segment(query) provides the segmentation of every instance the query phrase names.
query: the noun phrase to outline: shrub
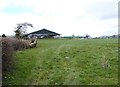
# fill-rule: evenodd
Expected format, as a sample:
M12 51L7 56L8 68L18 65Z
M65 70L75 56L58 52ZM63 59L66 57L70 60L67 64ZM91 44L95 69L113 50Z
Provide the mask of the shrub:
M27 40L14 39L11 40L13 48L15 51L20 50L26 49L29 48L29 41Z
M29 41L27 40L20 40L13 38L2 38L1 40L0 38L0 43L2 43L2 45L1 44L0 46L2 46L2 78L2 79L4 83L7 79L6 80L7 76L7 73L12 71L12 69L13 71L15 67L16 69L15 65L15 61L14 52L19 50L23 50L24 49L29 48Z
M14 62L15 64L14 60L15 62L14 55L14 51L22 50L28 48L29 48L29 41L27 40L20 40L13 38L2 38L0 41L1 43L2 41L2 71L3 73L9 71L11 71L14 67Z
M4 38L0 41L2 41L2 71L3 73L7 71L11 71L9 70L11 69L14 62L13 59L14 61L13 57L13 53L14 51L12 45L12 44L9 38Z

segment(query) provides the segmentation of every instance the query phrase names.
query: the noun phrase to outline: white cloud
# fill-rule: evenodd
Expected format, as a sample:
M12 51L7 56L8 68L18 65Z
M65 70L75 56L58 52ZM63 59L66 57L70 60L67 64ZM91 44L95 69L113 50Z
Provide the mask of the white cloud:
M109 31L112 31L114 35L116 32L117 34L117 16L116 18L117 13L116 12L117 6L117 1L113 0L82 0L84 1L78 0L1 0L0 3L0 23L3 25L0 25L1 30L0 34L4 34L3 33L10 35L8 34L14 34L14 32L13 31L16 24L17 23L25 22L29 22L33 24L36 27L33 29L29 28L28 31L29 32L36 31L34 30L39 30L43 28L48 28L46 29L51 30L59 33L63 35L72 35L73 33L76 35L84 35L88 33L89 34L92 36L98 36L108 34L113 34ZM16 7L16 6L30 10L30 12L22 12L18 14L12 14L9 12L3 12L4 8L9 7L11 6ZM111 16L109 17L108 17L108 13ZM114 15L111 14L114 13ZM114 16L115 14L115 17L112 16ZM106 19L107 16L108 18ZM105 5L105 9L104 7ZM109 8L110 6L110 10Z

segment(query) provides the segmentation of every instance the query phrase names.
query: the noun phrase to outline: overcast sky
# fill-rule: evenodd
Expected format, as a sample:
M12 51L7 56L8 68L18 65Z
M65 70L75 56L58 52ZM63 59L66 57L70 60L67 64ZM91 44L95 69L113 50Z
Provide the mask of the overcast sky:
M91 35L92 37L105 35L109 35L118 34L118 1L120 0L0 0L0 35L3 34L10 35L14 35L14 27L15 27L17 23L21 23L26 22L33 24L34 28L35 29L33 29L29 27L27 30L28 33L31 32L43 29L44 28L62 34L62 36L72 35L73 34L79 36L83 36L87 34Z

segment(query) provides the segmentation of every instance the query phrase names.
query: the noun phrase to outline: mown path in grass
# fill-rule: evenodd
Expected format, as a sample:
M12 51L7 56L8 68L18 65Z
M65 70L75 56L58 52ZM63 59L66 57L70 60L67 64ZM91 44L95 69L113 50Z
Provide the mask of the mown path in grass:
M17 57L21 58L20 61L16 60L18 61L17 66L18 72L16 69L16 76L13 76L14 80L10 82L11 84L40 85L51 85L49 84L56 85L84 85L88 84L92 85L96 84L97 85L101 85L105 84L108 85L117 84L118 82L118 43L117 39L94 39L86 40L68 39L40 39L37 48L30 49L20 52L17 53ZM17 80L16 82L16 78L21 78ZM27 70L22 70L25 69Z

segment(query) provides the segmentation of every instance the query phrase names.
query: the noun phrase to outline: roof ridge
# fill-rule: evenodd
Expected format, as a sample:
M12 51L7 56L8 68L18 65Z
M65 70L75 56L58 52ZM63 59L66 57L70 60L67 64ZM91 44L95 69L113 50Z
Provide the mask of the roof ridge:
M33 33L39 34L43 34L56 35L61 35L57 33L46 29L44 27L43 29L29 33L30 34L26 34L26 35L35 34Z

